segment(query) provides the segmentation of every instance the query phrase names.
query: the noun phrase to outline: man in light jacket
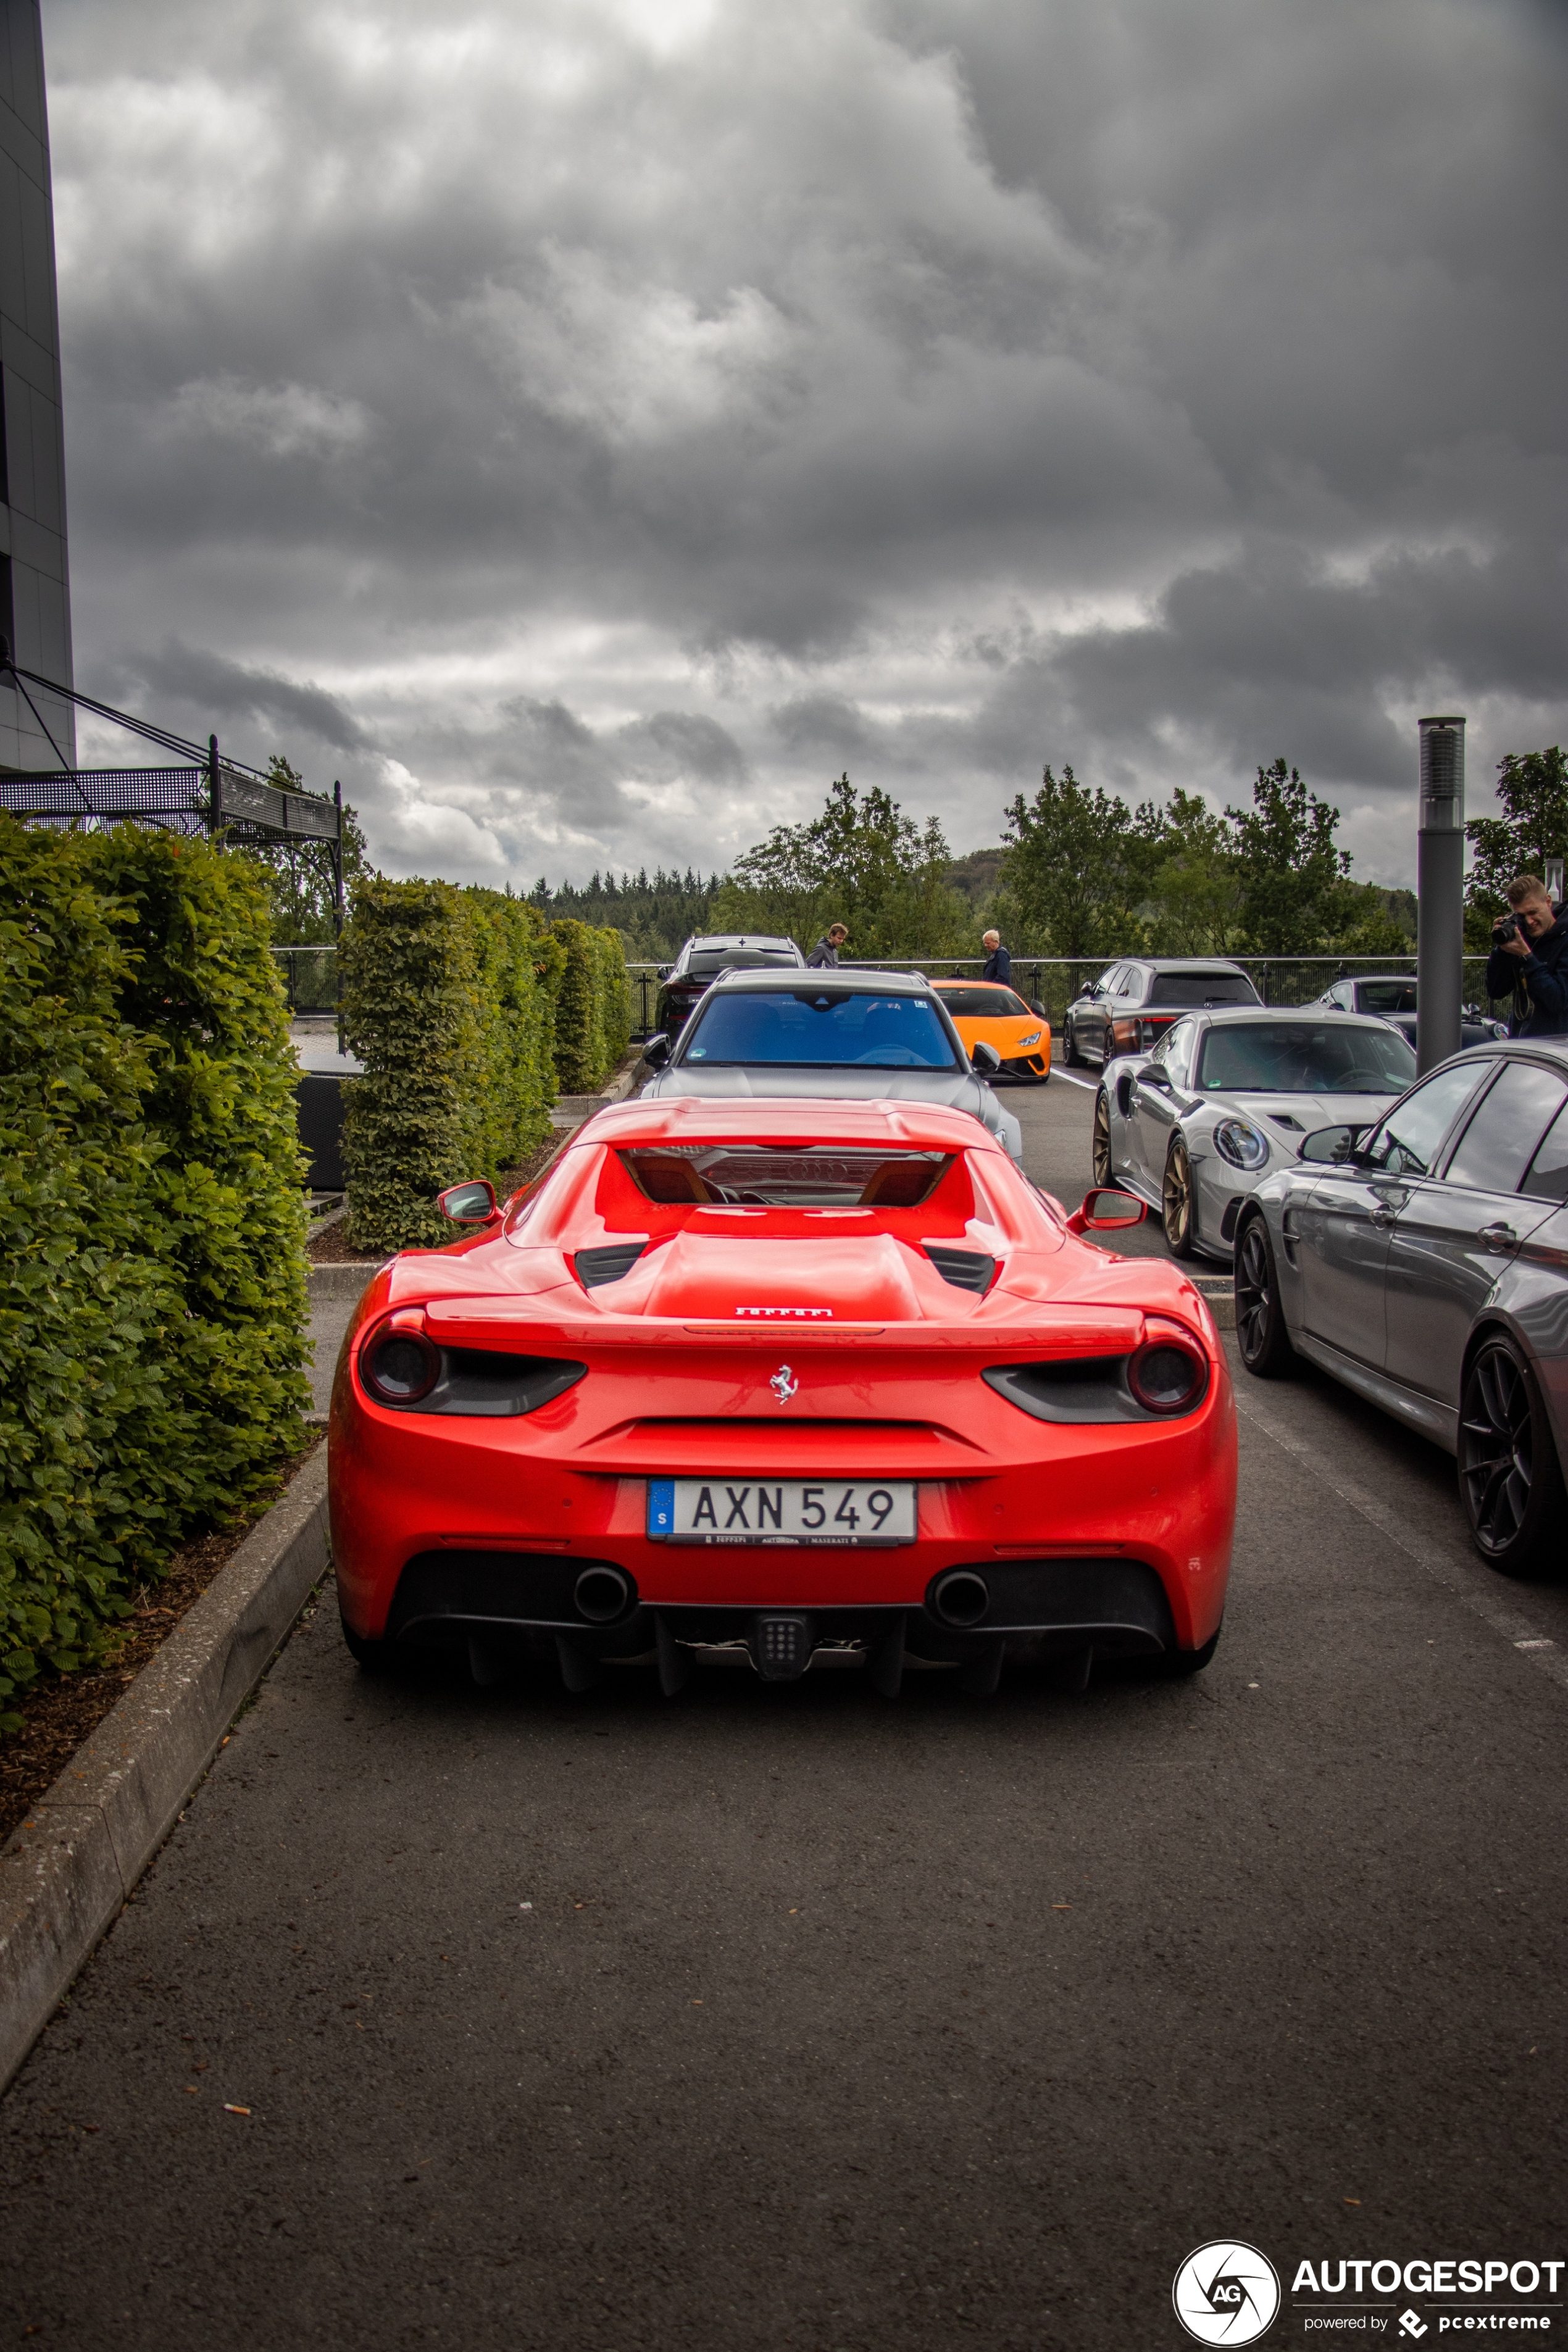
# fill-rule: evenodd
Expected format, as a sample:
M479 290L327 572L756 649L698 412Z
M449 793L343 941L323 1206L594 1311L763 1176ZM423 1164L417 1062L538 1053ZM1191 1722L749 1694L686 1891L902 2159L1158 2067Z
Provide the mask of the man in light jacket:
M807 969L836 969L839 965L840 950L847 937L847 928L841 924L833 924L819 940L806 959Z

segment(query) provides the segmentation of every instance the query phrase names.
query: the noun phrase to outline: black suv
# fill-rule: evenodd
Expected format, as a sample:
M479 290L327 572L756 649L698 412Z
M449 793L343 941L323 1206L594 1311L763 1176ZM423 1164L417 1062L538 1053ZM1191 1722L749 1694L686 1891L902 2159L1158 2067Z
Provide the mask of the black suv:
M1195 1008L1259 1004L1262 1001L1253 982L1237 964L1215 959L1131 959L1109 967L1100 979L1087 986L1067 1009L1062 1032L1063 1058L1068 1067L1081 1067L1088 1060L1102 1066L1121 1054L1149 1050L1183 1011Z
M711 935L692 937L685 942L675 962L662 970L654 1027L675 1041L705 991L721 972L740 969L803 969L805 958L793 939L765 935Z

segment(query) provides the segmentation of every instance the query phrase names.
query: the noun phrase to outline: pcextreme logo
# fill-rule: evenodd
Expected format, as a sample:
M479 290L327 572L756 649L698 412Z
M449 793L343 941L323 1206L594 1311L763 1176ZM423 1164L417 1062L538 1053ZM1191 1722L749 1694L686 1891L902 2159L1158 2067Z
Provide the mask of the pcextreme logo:
M1253 2343L1271 2326L1280 2305L1280 2283L1271 2263L1257 2250L1239 2241L1214 2241L1191 2252L1177 2270L1173 2284L1173 2304L1176 2315L1190 2336L1206 2346L1245 2347Z

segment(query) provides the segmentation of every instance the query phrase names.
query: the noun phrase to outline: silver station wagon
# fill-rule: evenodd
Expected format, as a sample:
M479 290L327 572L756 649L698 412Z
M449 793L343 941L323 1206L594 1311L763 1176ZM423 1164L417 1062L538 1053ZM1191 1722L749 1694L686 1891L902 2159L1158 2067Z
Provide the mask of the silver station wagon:
M1568 1419L1568 1041L1527 1040L1473 1049L1440 1066L1369 1124L1338 1123L1305 1139L1300 1158L1258 1185L1238 1219L1235 1277L1238 1349L1249 1372L1273 1378L1289 1371L1298 1352L1458 1457L1460 1495L1481 1556L1507 1574L1560 1568L1564 1556L1564 1447Z

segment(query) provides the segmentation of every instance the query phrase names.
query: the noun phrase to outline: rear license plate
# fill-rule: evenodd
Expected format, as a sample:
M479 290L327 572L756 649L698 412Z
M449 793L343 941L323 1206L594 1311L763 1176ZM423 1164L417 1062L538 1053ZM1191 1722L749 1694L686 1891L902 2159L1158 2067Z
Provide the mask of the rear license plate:
M826 1480L811 1482L682 1478L648 1480L647 1528L649 1538L680 1542L810 1546L885 1546L913 1541L918 1528L914 1483Z

